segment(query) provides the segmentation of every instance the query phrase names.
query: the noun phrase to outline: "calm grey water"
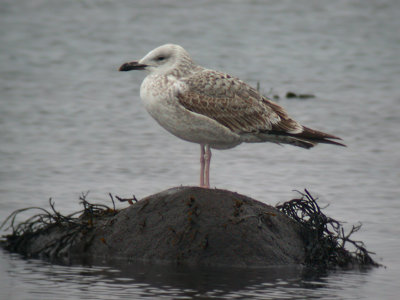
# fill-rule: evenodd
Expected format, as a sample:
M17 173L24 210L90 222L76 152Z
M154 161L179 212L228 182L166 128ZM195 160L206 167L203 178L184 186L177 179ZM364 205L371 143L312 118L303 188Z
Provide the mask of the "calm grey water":
M271 144L247 144L228 151L214 151L211 172L211 185L233 190L273 205L297 196L292 190L307 188L319 198L328 215L351 224L363 222L362 230L356 234L386 267L367 271L338 271L325 274L304 274L296 269L285 268L262 271L165 269L154 266L91 267L51 265L38 260L26 260L0 251L0 299L109 299L170 298L303 299L396 299L400 289L400 154L400 17L400 2L396 0L318 1L108 1L0 0L0 221L15 209L33 205L46 207L50 196L54 199L59 210L66 213L78 210L78 194L90 190L89 200L109 204L108 192L129 198L134 193L137 199L173 186L198 184L199 147L177 139L163 130L147 114L139 101L139 87L144 74L139 72L119 73L116 69L124 62L140 58L156 46L169 42L183 45L198 63L235 75L255 86L259 80L263 94L284 94L288 91L316 94L316 99L279 101L296 119L309 126L343 137L347 148L322 145L308 151L288 146L282 147Z

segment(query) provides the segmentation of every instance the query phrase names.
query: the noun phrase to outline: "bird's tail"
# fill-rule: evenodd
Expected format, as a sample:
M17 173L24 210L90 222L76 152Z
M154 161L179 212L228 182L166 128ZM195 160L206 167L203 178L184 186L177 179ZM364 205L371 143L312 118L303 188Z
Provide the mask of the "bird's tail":
M288 132L278 131L268 131L268 140L273 141L279 143L289 144L300 147L308 149L313 147L319 143L329 144L347 147L343 144L332 140L342 140L339 137L319 131L303 126L303 131L299 133L293 134ZM273 138L270 137L273 136Z
M303 130L301 133L290 135L296 138L300 139L304 141L317 144L318 143L322 143L335 145L342 146L346 147L347 146L343 144L335 141L332 141L332 139L337 140L342 140L342 139L336 136L319 131L303 126Z

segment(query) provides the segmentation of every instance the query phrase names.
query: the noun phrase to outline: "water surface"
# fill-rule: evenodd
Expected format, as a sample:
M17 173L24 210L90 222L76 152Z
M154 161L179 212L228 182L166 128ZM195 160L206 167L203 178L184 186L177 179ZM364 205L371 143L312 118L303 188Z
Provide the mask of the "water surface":
M293 117L310 127L341 136L348 147L344 149L323 144L309 151L288 146L282 147L271 144L247 144L228 151L214 151L211 169L211 186L233 190L273 205L297 196L292 190L308 188L319 200L328 215L351 224L362 221L363 228L357 235L387 268L364 272L354 271L328 273L311 280L295 272L260 273L254 283L250 280L221 281L214 271L190 272L180 277L175 270L137 273L115 268L54 266L38 261L27 261L0 251L0 298L15 299L94 298L175 297L275 298L396 299L400 277L399 242L400 123L399 2L394 0L378 1L184 1L97 1L3 0L0 8L0 221L15 209L30 206L47 206L49 197L53 197L59 210L65 213L77 210L79 193L89 191L89 200L109 204L108 192L125 197L135 194L138 198L178 185L197 185L199 169L199 147L177 139L158 126L145 111L139 100L139 86L145 74L138 72L120 73L116 70L124 62L140 58L155 47L168 42L180 44L202 65L227 72L255 86L259 80L263 94L280 94L282 104ZM287 91L316 94L317 98L299 101L282 99ZM159 272L168 283L157 284Z

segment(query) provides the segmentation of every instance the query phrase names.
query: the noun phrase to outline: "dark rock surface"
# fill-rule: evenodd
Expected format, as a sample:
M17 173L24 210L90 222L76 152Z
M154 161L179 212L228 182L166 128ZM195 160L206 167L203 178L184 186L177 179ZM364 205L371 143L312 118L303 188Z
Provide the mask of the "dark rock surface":
M93 263L116 260L123 261L140 261L191 265L264 267L273 265L304 264L305 252L305 245L301 235L300 225L273 207L239 194L224 190L188 187L170 189L143 199L112 216L98 217L89 228L68 236L65 227L53 226L27 239L13 251L28 255L56 259L80 261L86 259Z

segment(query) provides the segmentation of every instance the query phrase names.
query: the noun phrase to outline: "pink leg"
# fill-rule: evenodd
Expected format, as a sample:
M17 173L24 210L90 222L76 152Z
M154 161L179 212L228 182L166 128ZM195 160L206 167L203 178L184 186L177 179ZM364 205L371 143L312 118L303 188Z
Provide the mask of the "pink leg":
M205 161L205 172L204 170L205 176L205 185L203 185L207 188L210 188L210 173L209 175L210 169L210 163L212 154L211 153L210 147L211 146L207 145L205 147L205 153L204 157Z
M200 187L204 187L204 181L205 157L205 147L204 145L200 145L201 149L200 162Z

